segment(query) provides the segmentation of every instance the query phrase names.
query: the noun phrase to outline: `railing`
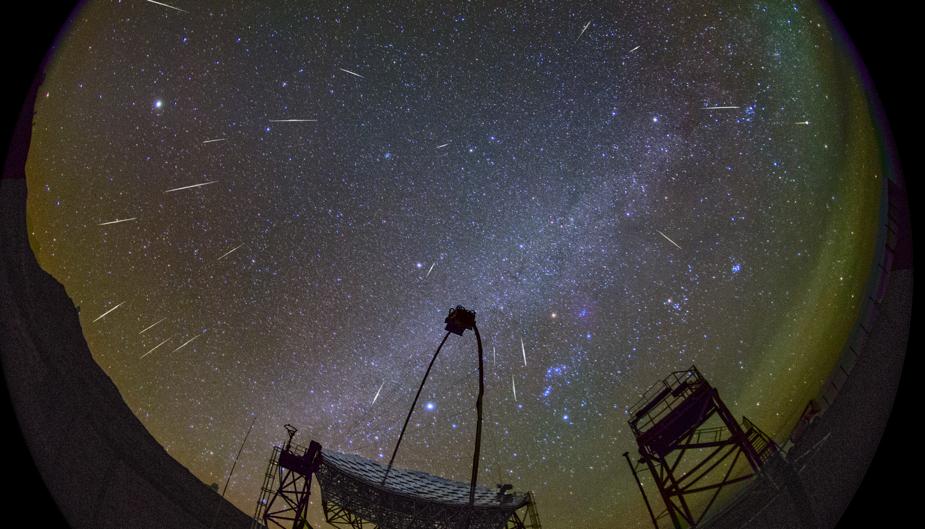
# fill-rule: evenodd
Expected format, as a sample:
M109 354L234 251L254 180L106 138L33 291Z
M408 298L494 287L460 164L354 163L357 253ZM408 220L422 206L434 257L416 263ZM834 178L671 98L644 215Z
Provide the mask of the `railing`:
M730 436L730 432L726 427L722 426L723 427L715 427L700 429L695 431L690 441L692 444L707 443L714 443L722 441L726 439Z
M636 433L644 431L653 425L663 416L674 409L690 395L701 388L704 380L696 367L692 366L689 370L674 372L664 379L654 384L645 392L637 403L629 409L633 418L628 422Z
M270 494L274 492L273 486L276 482L276 474L278 467L279 456L281 451L280 447L274 447L272 455L269 461L253 518L250 529L265 529L262 520L268 504Z
M777 444L766 434L755 425L748 418L743 416L742 425L748 442L754 449L762 464L767 462L778 450Z
M867 283L865 299L861 303L857 323L842 352L837 364L814 400L820 408L817 415L822 415L837 397L852 371L859 362L868 341L872 327L879 315L879 307L885 295L893 265L900 236L902 211L891 198L891 184L884 178L882 192L884 196L880 214L880 224L877 241L877 257ZM798 423L795 428L800 428Z

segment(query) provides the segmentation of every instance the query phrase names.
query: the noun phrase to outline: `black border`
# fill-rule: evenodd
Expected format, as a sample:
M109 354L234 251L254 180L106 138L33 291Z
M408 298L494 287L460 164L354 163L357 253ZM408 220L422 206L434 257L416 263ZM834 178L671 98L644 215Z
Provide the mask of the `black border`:
M72 0L39 2L15 2L4 6L0 22L0 48L3 52L2 71L2 102L0 108L0 151L4 166L12 134L19 118L23 104L48 51L78 2ZM3 459L8 522L37 523L43 526L68 529L68 524L38 472L18 424L10 399L3 374L0 378L0 425L4 441Z
M913 92L919 83L915 78L923 73L914 66L921 61L918 43L912 41L922 30L914 12L915 2L894 3L891 9L874 9L870 2L834 2L831 7L846 29L869 73L882 104L902 166L903 173L912 177L904 182L911 201L919 172L916 135L919 102L922 96ZM869 520L875 519L879 526L893 526L913 520L912 487L899 481L904 474L914 474L917 467L911 432L916 413L911 403L913 367L918 365L914 352L919 342L914 323L917 310L913 309L913 332L898 395L890 420L875 457L851 504L837 527L841 529L869 526ZM0 151L4 156L26 95L46 53L78 2L77 1L17 2L5 6L0 22L0 49L4 50L3 73L3 98L0 107ZM36 470L21 433L4 387L0 392L0 420L5 441L6 499L10 513L20 511L16 507L30 505L30 509L43 526L64 528L68 527Z

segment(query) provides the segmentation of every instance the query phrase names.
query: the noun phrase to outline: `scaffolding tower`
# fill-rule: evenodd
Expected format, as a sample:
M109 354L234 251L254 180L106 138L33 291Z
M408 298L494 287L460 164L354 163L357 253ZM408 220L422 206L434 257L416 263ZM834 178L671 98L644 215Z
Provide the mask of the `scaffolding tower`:
M639 457L634 463L627 453L623 453L636 480L655 528L660 529L668 523L675 529L697 526L728 486L750 479L778 449L777 444L746 418L739 424L719 396L717 389L710 385L696 367L687 370L674 372L648 389L630 411L629 425L637 442ZM640 478L645 472L651 477L665 508L656 514Z
M312 477L317 471L320 463L319 459L321 446L312 440L308 449L293 444L292 441L297 429L288 423L285 428L289 437L284 447L275 447L272 454L264 479L253 520L251 529L267 528L294 529L312 528L308 521L308 509Z

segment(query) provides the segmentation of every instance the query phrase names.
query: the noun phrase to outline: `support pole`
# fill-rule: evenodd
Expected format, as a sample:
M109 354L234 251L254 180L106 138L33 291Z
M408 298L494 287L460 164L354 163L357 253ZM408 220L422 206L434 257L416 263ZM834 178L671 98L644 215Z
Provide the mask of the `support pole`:
M435 352L422 380L405 420L397 442L389 462L381 483L384 485L388 477L408 424L410 419L428 376L442 347L448 338L450 331L448 331L443 338Z
M482 344L477 326L473 325L474 332L477 340L478 354L479 380L479 389L476 403L477 417L477 425L471 477L470 485L469 502L470 511L474 507L475 493L478 475L483 415L484 374L483 363L483 349Z
M646 494L638 477L636 470L629 457L629 452L624 452L623 456L625 457L635 480L643 497L644 501L653 523L654 529L659 529L657 521Z
M241 445L237 453L232 466L221 493L221 497L214 512L210 525L210 529L214 527L229 484L239 458L256 421L257 417L255 415L250 426L245 435Z

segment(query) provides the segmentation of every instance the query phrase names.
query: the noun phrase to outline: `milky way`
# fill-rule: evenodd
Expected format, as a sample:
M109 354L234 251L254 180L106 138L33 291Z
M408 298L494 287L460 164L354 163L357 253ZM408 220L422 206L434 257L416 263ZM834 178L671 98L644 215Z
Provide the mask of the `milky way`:
M43 267L63 283L77 306L92 355L120 389L126 402L163 446L205 483L223 483L251 419L257 420L227 493L244 512L252 513L268 456L289 422L300 428L298 440L386 461L452 305L475 309L486 350L486 417L479 482L535 491L544 525L555 527L645 527L645 510L621 454L634 447L626 412L651 382L695 363L718 388L736 416L746 415L782 441L835 363L855 320L872 262L882 185L881 148L857 69L825 15L810 3L607 2L605 7L566 2L375 7L323 2L138 2L88 2L63 34L39 95L28 172L31 242ZM475 423L475 342L471 333L450 338L421 397L395 464L468 482Z

